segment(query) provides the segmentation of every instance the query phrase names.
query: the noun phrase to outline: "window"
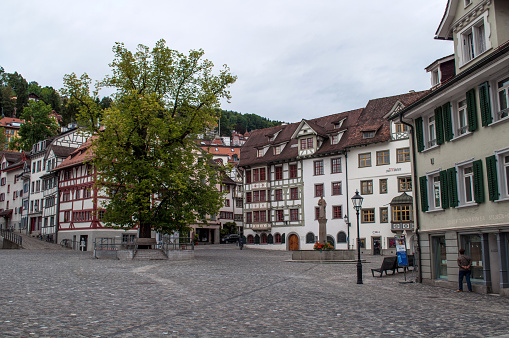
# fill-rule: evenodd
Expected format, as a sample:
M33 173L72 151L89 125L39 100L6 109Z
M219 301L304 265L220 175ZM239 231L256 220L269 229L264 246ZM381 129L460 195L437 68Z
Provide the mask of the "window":
M70 211L64 211L64 222L68 222L70 219Z
M252 192L246 192L246 203L251 203L252 201Z
M412 206L410 205L396 205L392 206L392 221L395 222L411 222L412 220Z
M308 234L307 232L306 238L306 242L307 244L311 244L315 243L315 237L314 233L310 232Z
M251 212L247 212L246 215L246 223L252 223L252 214Z
M463 65L476 58L483 53L488 49L488 41L486 40L485 27L485 18L487 15L487 11L482 19L475 23L469 27L460 32L459 36L459 40L462 51L461 56L462 57L461 64Z
M315 207L315 220L318 220L320 217L320 209L319 207Z
M2 177L4 178L1 178L1 186L4 186L6 183L6 177Z
M401 148L396 150L396 153L397 163L409 162L410 160L410 148L406 147L408 148Z
M374 138L376 133L375 131L364 131L366 132L362 132L363 139L367 139Z
M383 223L388 223L388 208L386 207L381 207L380 210L380 222Z
M498 96L498 101L500 110L497 114L497 119L501 119L509 116L509 78L507 78L503 80L498 82L497 86Z
M361 215L362 223L374 223L375 221L375 216L374 209L362 209L361 211Z
M230 200L229 199L225 199L225 207L230 207Z
M341 163L341 158L332 158L331 161L331 173L340 173L342 172Z
M251 170L246 170L245 178L246 184L252 183L251 182Z
M320 161L314 161L314 175L323 175L324 173L324 167L323 160L318 160Z
M361 181L361 194L365 195L368 194L373 194L373 184L372 180L369 180L365 181Z
M473 202L473 193L474 189L473 176L473 169L472 165L467 167L463 168L463 193L464 201L465 203L469 203Z
M339 219L343 218L342 210L342 206L333 206L333 218L335 219Z
M252 172L253 172L252 179L253 182L264 181L266 180L266 168L260 168L258 169L253 169Z
M436 145L436 139L435 120L435 116L433 115L428 118L428 148Z
M462 246L465 250L465 254L472 258L471 275L471 279L474 281L484 281L483 260L483 251L481 237L486 235L479 235L473 234L471 235L465 235L461 236L461 240Z
M386 165L390 164L390 155L389 150L384 150L386 151L378 151L376 152L377 158L377 165Z
M380 194L386 194L388 191L388 180L386 179L380 179L379 182L379 190Z
M484 202L484 184L482 164L482 160L478 160L474 161L467 161L457 167L457 180L459 204L465 205Z
M331 145L335 145L339 143L339 139L340 139L338 134L334 134L336 135L332 135L331 140Z
M236 198L236 207L239 208L243 208L243 202L242 198Z
M277 166L279 167L275 167L275 180L282 180L283 178L283 167L281 166Z
M313 138L311 137L307 138L300 139L300 146L301 150L310 149L314 148L313 147Z
M276 210L276 221L284 221L284 210Z
M362 154L359 154L358 159L359 157L359 167L370 167L371 165L371 153L366 153Z
M298 199L298 188L296 187L292 187L294 188L290 188L290 199L294 200L297 199Z
M282 242L282 238L281 234L277 233L276 233L274 237L274 243L279 244L283 243Z
M297 221L299 220L299 216L298 209L290 209L290 221Z
M272 149L274 149L274 155L279 155L281 152L281 146L276 146Z
M467 113L467 103L466 99L457 102L457 125L456 132L458 136L467 133L468 126Z
M292 178L297 178L297 166L296 164L292 164L290 165L289 166L289 170L290 174L289 177Z
M339 233L338 231L337 238L337 243L347 243L347 236L345 232L341 231Z
M402 177L398 178L398 190L399 192L403 192L412 191L412 184L411 177Z
M276 189L275 192L275 199L276 201L280 201L283 200L283 196L282 189Z
M342 182L332 182L332 195L342 195Z
M441 202L441 186L440 177L437 175L432 177L432 185L433 183L432 190L433 201L432 205L434 209L438 209L442 207Z
M263 155L264 152L263 149L257 149L257 158L259 158L263 157L264 153ZM217 151L217 148L216 149Z
M315 184L315 197L320 197L324 196L324 184Z

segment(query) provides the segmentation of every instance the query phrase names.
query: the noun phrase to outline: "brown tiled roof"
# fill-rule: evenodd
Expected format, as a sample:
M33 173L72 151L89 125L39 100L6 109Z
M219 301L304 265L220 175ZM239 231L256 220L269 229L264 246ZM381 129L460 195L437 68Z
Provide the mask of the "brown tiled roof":
M325 139L313 156L323 156L334 153L338 153L349 147L381 142L390 141L390 121L385 118L397 102L401 102L405 107L425 95L428 91L422 92L412 92L405 94L370 100L365 108L331 115L310 120L303 120L321 136ZM253 131L248 140L241 149L240 166L249 166L274 162L287 161L298 157L297 139L291 138L302 122L290 124ZM345 131L338 144L332 145L328 136L341 131ZM286 142L286 145L279 155L274 155L272 147ZM375 131L375 138L363 139L363 131ZM270 146L263 157L257 158L257 149L261 149ZM334 129L334 124L344 119L340 129ZM278 131L280 131L275 140L270 142L268 136L274 135Z
M20 160L21 160L22 154L21 152L14 151L10 151L4 150L6 151L0 151L0 157L4 156L9 163L14 163Z
M2 117L4 118L0 119L0 126L5 127L18 129L21 127L17 126L12 126L12 123L15 122L22 124L24 123L24 120L18 119L19 118L6 117Z
M286 161L298 157L297 139L291 138L301 123L301 122L290 124L252 131L250 137L241 149L239 166L248 166L257 164L281 161ZM324 142L315 154L324 154L332 152L340 152L344 147L344 140L350 126L354 125L362 109L358 109L347 112L339 113L319 118L304 121L320 135L325 137ZM268 149L263 157L257 159L257 150L270 145L278 145L286 143L286 145L279 155L274 155L272 147ZM346 130L339 144L335 145L330 145L330 138L325 136L336 131ZM334 129L334 124L344 119L346 119L343 123L341 129ZM273 135L279 131L279 135L270 143L267 135Z
M347 147L359 146L368 144L389 141L391 137L390 125L390 121L384 117L386 116L391 110L397 102L401 102L406 107L427 93L427 91L422 91L420 92L412 92L405 94L370 100L357 121L357 123L350 132L348 139ZM365 139L363 137L363 132L367 131L375 131L375 135L373 138Z
M81 164L86 161L93 159L94 155L91 146L91 141L89 140L80 147L76 149L59 165L54 170L58 170L70 167Z
M68 156L76 150L76 148L53 145L50 145L50 150L53 150L55 156L60 157L66 157Z

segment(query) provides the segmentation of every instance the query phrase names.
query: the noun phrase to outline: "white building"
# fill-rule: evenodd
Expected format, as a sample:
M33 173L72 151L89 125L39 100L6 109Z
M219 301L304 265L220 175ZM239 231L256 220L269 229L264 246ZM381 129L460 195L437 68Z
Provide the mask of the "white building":
M0 227L4 229L11 229L15 231L20 231L22 227L21 223L22 213L23 181L18 179L18 175L23 171L23 163L26 158L23 153L7 151L1 151L0 164L1 168L0 175Z

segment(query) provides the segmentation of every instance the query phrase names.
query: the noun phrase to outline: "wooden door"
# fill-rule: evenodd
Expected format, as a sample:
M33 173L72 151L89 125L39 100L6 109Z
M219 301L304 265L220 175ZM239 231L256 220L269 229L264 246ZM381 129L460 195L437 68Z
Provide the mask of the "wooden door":
M297 235L293 234L291 234L288 239L289 247L289 249L290 251L294 251L299 250L299 239Z

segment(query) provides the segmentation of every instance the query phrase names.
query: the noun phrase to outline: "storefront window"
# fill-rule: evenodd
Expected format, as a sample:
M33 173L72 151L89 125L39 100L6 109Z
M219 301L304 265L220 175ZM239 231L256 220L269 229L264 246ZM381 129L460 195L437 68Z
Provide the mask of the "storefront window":
M484 279L482 254L482 248L481 237L478 235L463 235L462 240L463 246L465 250L465 254L472 258L472 265L471 269L472 273L470 278L475 281L483 281Z
M447 279L447 266L446 249L445 236L438 236L433 238L433 249L434 255L435 277L437 279Z

